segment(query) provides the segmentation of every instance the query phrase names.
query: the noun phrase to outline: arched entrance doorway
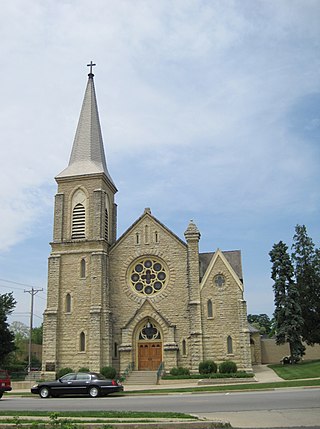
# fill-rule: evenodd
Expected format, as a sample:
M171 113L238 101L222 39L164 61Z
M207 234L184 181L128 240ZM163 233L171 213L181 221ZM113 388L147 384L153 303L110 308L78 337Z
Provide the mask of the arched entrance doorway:
M143 371L150 370L154 371L158 369L162 360L162 342L160 330L158 328L155 323L151 323L149 319L141 326L143 327L139 330L137 347L138 351L138 370Z

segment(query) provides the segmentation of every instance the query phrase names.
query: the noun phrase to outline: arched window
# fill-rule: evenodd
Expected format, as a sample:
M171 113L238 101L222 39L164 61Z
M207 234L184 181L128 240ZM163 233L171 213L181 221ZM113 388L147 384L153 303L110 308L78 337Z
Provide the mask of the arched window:
M232 338L233 337L229 336L227 338L227 352L228 354L232 354L233 353L233 349Z
M211 318L213 317L213 308L211 299L209 299L207 303L207 312L208 316L206 317Z
M144 238L145 244L149 244L149 226L147 225L145 225L145 229L144 233L145 231L145 236Z
M80 264L80 276L81 278L85 278L86 276L86 262L85 258L82 258Z
M84 352L85 350L85 334L86 333L82 332L80 334L80 352Z
M118 356L118 344L116 341L114 344L114 357L117 358Z
M187 354L186 347L186 341L187 340L183 339L182 344L182 354L185 355Z
M68 313L72 312L71 311L71 297L70 293L67 293L65 301L65 311Z
M83 204L79 203L78 202L73 209L72 216L72 239L78 239L85 238L85 208Z

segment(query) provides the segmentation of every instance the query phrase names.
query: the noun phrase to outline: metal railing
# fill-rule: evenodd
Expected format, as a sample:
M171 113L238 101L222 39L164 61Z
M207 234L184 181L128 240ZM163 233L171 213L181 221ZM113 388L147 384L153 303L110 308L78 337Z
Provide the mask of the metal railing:
M125 381L132 371L133 371L134 367L134 362L130 362L123 373L122 373L121 377L123 382L124 381Z

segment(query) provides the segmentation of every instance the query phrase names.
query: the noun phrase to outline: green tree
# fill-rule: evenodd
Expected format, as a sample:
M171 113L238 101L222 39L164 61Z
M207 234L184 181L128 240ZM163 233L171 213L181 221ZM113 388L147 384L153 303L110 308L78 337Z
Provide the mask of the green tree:
M315 249L312 239L308 236L306 226L297 225L295 229L294 241L292 247L292 258L296 280L300 296L300 305L303 319L302 332L302 339L308 344L312 345L316 343L320 343L320 253L319 249Z
M253 314L249 314L247 317L248 322L259 330L261 334L270 334L270 333L272 329L272 323L268 315L266 314L261 314L257 315Z
M276 333L276 343L279 344L289 343L290 350L291 362L298 360L303 356L305 348L302 343L301 336L301 327L303 323L303 319L301 315L301 308L299 302L299 292L297 286L294 281L294 269L288 252L288 248L286 244L281 241L275 244L269 254L272 265L272 272L271 277L274 282L273 288L274 290L274 297L275 309L274 314Z
M12 293L0 294L0 366L4 364L5 359L11 352L15 350L14 338L14 334L10 331L8 322L7 321L8 316L11 314L16 304L15 300Z
M13 321L10 325L10 329L14 334L15 338L15 342L19 342L28 340L29 336L29 329L27 325L19 321Z
M41 345L43 341L43 324L41 324L41 326L33 328L32 331L32 343L36 344L40 344Z
M28 341L29 335L29 329L27 325L19 321L13 321L10 325L10 330L14 335L15 353L11 355L11 360L15 362L19 361L19 360L25 353L26 349L26 345Z

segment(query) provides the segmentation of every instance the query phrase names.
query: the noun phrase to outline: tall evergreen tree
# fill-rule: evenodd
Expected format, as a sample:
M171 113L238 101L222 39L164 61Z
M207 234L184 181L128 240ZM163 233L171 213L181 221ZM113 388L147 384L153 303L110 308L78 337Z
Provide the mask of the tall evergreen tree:
M5 359L9 353L15 350L14 338L14 334L10 331L8 321L7 323L7 318L12 312L16 304L16 302L13 297L13 293L0 294L0 367L4 363Z
M296 280L300 296L300 304L303 318L302 335L304 341L308 344L312 345L316 343L320 343L320 253L319 249L315 249L314 243L307 233L306 226L297 225L295 229L295 234L293 238L292 255Z
M289 343L291 360L292 363L301 358L304 353L305 348L302 343L301 338L301 328L303 321L301 314L301 310L299 302L299 292L293 279L294 271L292 263L288 252L288 248L286 244L281 241L275 244L269 254L272 264L272 272L271 276L274 282L273 288L274 290L274 297L275 309L274 314L276 334L276 343L279 344Z

